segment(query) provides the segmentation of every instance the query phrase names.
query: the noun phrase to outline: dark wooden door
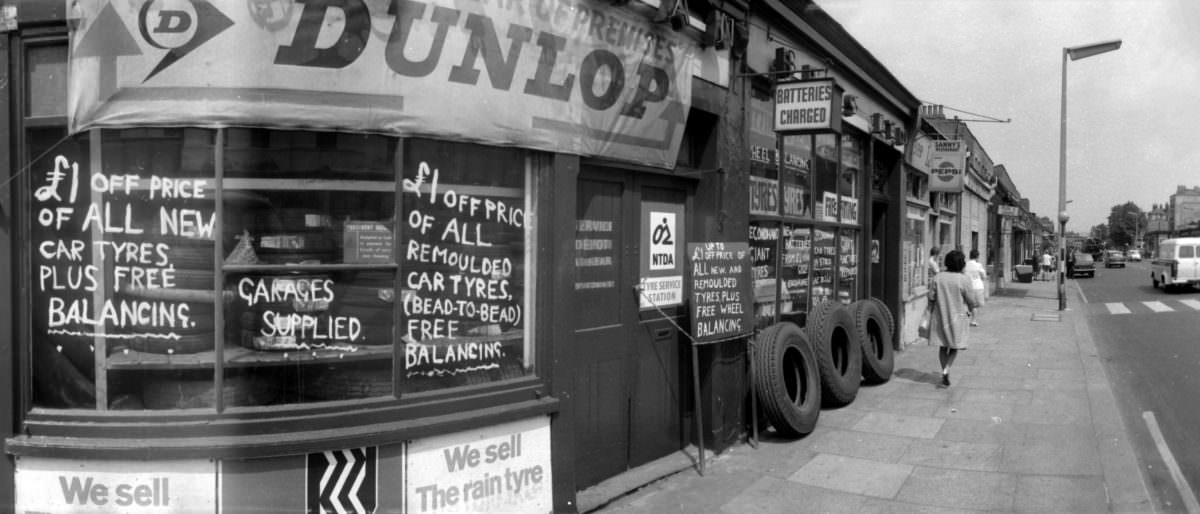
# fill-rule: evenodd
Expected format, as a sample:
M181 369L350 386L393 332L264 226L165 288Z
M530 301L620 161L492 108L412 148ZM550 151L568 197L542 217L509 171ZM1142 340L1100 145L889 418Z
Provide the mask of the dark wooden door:
M684 305L665 306L660 310L641 306L635 286L640 280L642 259L650 259L643 241L647 210L678 207L675 243L686 249L685 206L688 192L684 186L619 170L585 168L578 181L575 252L575 326L572 359L575 363L573 394L576 434L576 486L581 489L636 466L671 453L685 445L682 418L689 389L685 388L684 361L689 355L679 333L667 318L681 324L686 322Z
M626 262L626 240L631 230L627 207L631 200L630 184L620 173L610 177L588 173L578 180L575 252L575 328L572 359L575 363L573 395L576 433L576 487L581 489L621 472L628 468L629 427L630 355L631 339L630 312L637 307L632 304L631 262Z

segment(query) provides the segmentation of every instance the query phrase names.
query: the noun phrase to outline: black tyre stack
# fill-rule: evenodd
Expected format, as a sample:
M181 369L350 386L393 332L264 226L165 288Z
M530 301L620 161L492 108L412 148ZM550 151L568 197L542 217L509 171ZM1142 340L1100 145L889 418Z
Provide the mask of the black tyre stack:
M853 401L857 394L862 378L862 351L856 337L853 320L847 310L839 303L832 301L826 301L814 307L810 312L807 325L808 338L813 344L820 373L823 403L828 406L835 407L847 405Z

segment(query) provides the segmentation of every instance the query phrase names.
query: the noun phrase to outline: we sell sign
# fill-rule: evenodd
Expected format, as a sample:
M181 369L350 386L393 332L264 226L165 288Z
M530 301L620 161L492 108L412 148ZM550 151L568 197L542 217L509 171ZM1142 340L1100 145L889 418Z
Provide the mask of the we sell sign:
M948 192L961 193L963 189L966 154L966 143L961 140L938 140L933 142L933 147L930 157L930 184L929 191L934 192Z

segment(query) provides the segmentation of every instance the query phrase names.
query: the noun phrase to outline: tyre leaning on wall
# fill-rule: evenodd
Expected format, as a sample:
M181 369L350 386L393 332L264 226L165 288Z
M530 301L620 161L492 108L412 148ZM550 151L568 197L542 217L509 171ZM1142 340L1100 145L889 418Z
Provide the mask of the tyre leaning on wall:
M894 368L894 351L893 347L894 321L887 307L874 298L855 301L847 308L853 320L855 329L855 337L862 350L862 377L868 384L879 384L889 380Z
M758 400L768 421L781 436L800 437L808 434L814 429L820 414L821 400L821 388L818 368L814 351L803 331L793 323L783 322L774 325L759 333L752 347L755 381L754 385Z
M846 308L837 302L827 301L814 307L810 313L807 324L807 335L817 355L817 361L820 374L823 404L832 407L844 406L852 402L856 396L862 379L862 355L861 346L855 338L854 322Z

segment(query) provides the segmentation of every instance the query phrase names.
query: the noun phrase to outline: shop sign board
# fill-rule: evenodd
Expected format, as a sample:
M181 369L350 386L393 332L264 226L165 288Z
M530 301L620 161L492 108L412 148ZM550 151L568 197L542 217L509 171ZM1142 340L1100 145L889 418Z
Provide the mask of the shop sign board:
M998 214L1002 216L1008 216L1013 217L1019 215L1019 209L1015 206L1005 205L1001 205L997 207Z
M948 192L959 193L963 192L964 182L966 151L965 140L934 140L931 158L929 191L934 192Z
M926 137L917 137L911 143L912 149L910 155L910 164L917 169L926 173L930 173L930 160L932 156L932 141ZM924 136L922 133L917 135Z
M65 459L22 457L15 462L16 512L133 513L216 512L216 464L208 460L148 461L125 461Z
M691 333L695 342L701 343L739 336L749 331L753 326L751 315L753 311L752 306L750 245L746 242L707 242L689 244L688 248L691 264Z
M834 132L841 133L841 102L842 90L833 78L824 78L776 84L775 96L774 131L781 133L790 134Z
M674 203L646 201L642 202L642 231L640 240L642 244L639 284L641 288L639 296L640 308L645 309L680 305L683 303L684 231L683 220L684 216L683 205Z
M690 105L692 77L699 51L694 41L647 16L596 2L567 1L526 7L524 2L496 2L347 0L336 2L213 0L100 0L69 3L72 32L68 68L68 122L71 133L98 127L157 125L304 127L437 137L584 155L597 155L666 168L674 167Z
M408 444L407 460L404 484L407 512L411 514L429 513L504 512L549 512L553 510L552 494L550 428L549 417L538 417L479 429L414 440Z

